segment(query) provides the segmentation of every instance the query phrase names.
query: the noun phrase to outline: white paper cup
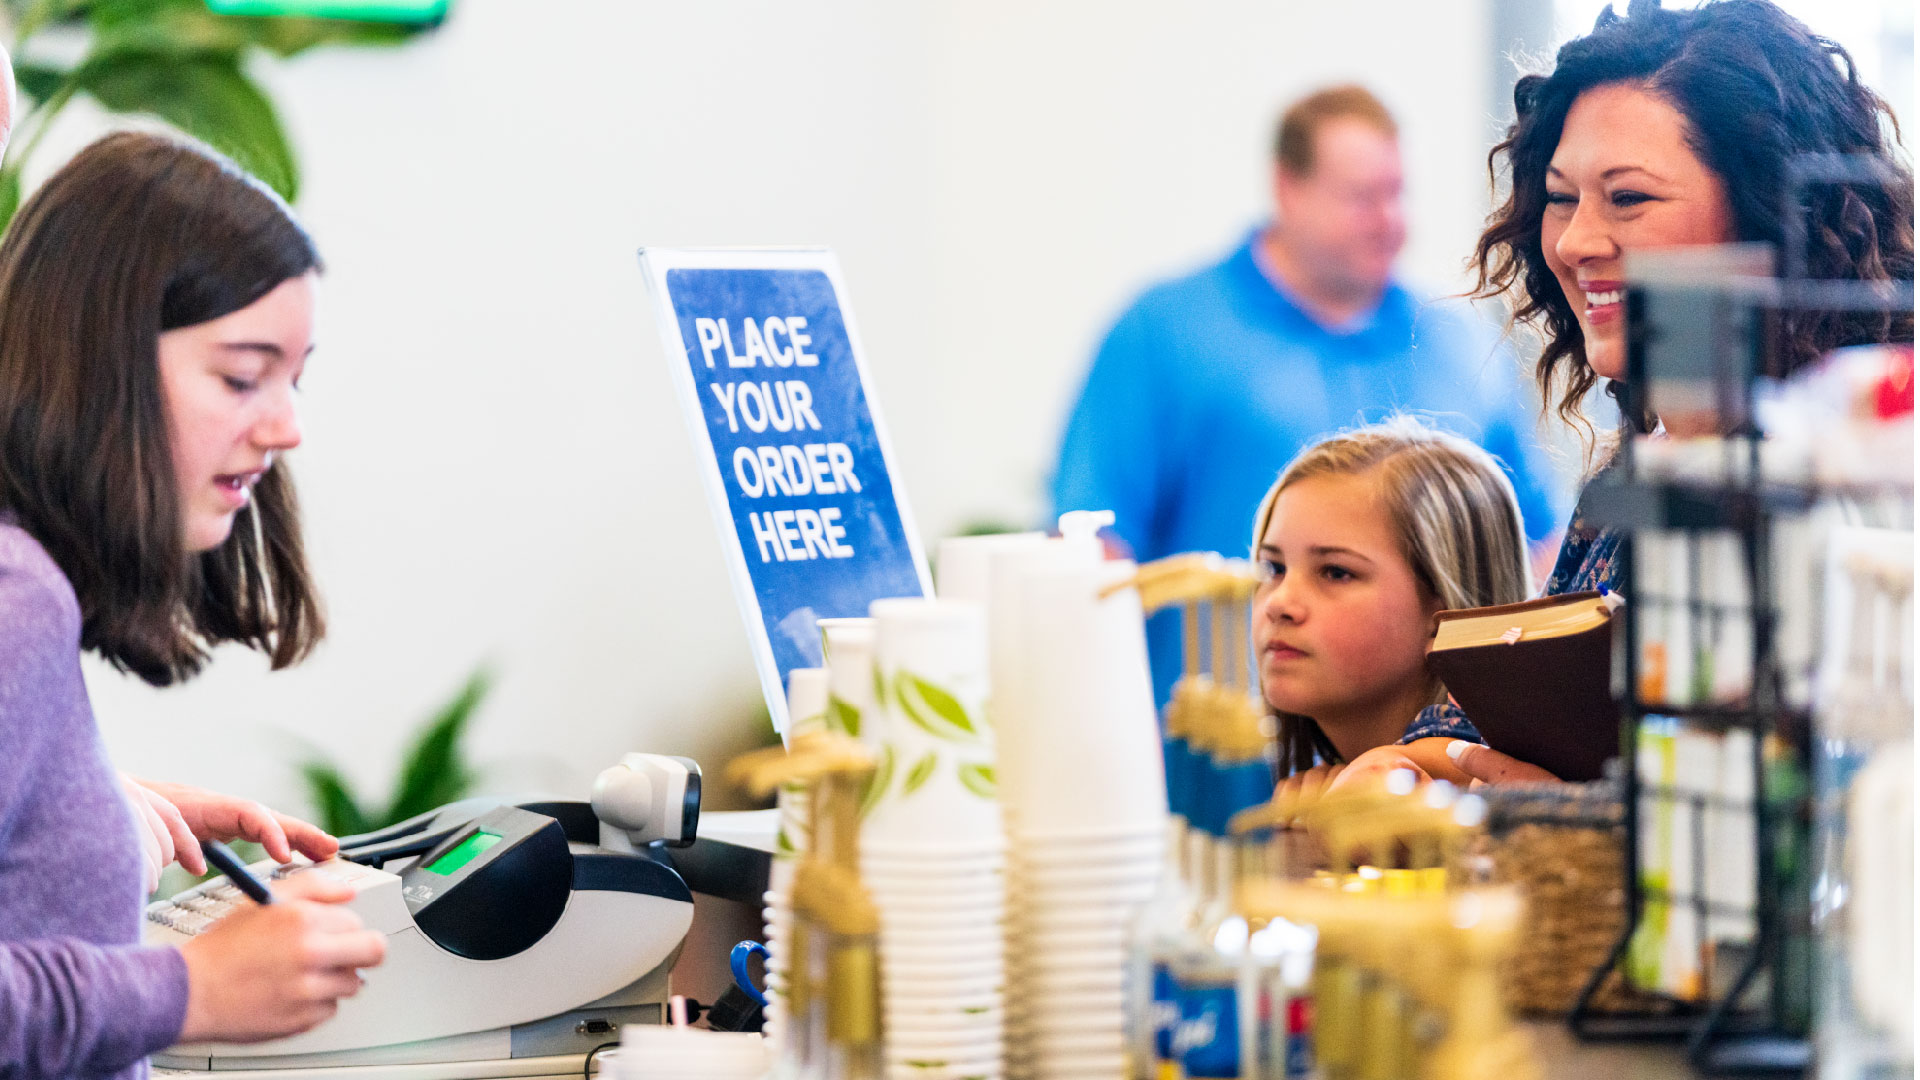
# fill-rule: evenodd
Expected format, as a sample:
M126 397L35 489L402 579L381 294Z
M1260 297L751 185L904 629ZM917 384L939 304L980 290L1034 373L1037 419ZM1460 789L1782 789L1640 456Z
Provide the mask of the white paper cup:
M1124 1052L1126 1039L1124 1022L1120 1016L1108 1018L1088 1018L1093 1022L1077 1027L1063 1027L1030 1031L1032 1045L1060 1052L1073 1053L1099 1052L1104 1049Z
M930 862L938 864L971 865L991 857L1002 862L1008 849L1008 839L1003 835L970 837L958 840L946 840L935 837L903 838L863 837L861 849L863 867L870 860L881 866L896 865L918 867Z
M1048 859L1039 860L1009 859L1007 867L1008 875L1024 882L1054 884L1101 883L1117 881L1157 881L1163 872L1164 854L1156 848L1150 855L1144 851L1124 856L1070 860Z
M996 1066L1004 1045L999 1038L983 1039L956 1043L946 1047L901 1049L888 1045L883 1055L889 1064L943 1064L951 1066Z
M1033 1054L1034 1066L1048 1076L1064 1074L1112 1077L1122 1076L1128 1064L1127 1053L1092 1054L1057 1052L1037 1047Z
M1001 734L1001 757L1006 767L1005 799L1012 811L1017 840L1101 830L1114 835L1134 829L1162 830L1166 812L1162 746L1147 659L1142 613L1137 592L1124 587L1102 599L1101 593L1132 578L1137 568L1130 562L1073 565L1031 563L1013 572L1019 599L1019 648L1010 661L1019 703L1015 718Z
M1164 840L1166 831L1164 819L1158 827L1135 820L1115 819L1110 820L1048 821L1022 819L1018 828L1010 831L1010 835L1022 842L1087 845L1118 842L1131 842L1148 838Z
M1164 829L1151 833L1146 829L1134 827L1123 833L1046 833L1017 830L1010 836L1013 861L1031 861L1042 864L1049 863L1063 856L1103 859L1136 857L1142 852L1160 852L1165 844Z
M1123 991L1102 990L1098 991L1061 991L1033 1002L1031 1014L1035 1021L1043 1021L1050 1018L1080 1016L1088 1019L1108 1014L1125 1007L1125 995Z
M1031 1045L1038 1045L1044 1042L1055 1047L1076 1039L1091 1042L1095 1040L1112 1040L1117 1044L1124 1043L1126 1027L1124 1015L1118 1010L1101 1010L1092 1014L1071 1015L1059 1013L1027 1018L1021 1030L1021 1037Z
M995 956L992 961L964 968L949 967L943 968L930 965L895 962L883 964L882 973L890 986L904 991L920 985L942 986L963 984L990 989L1005 984L1007 967Z
M1020 918L1016 926L1018 931L1040 934L1087 932L1128 927L1137 917L1142 904L1117 902L1112 904L1097 906L1085 905L1074 907L1039 907L1030 905L1022 907Z
M990 601L990 569L992 553L1042 546L1049 539L1044 532L1026 532L945 538L937 546L936 594L942 599L963 600L985 605Z
M889 1011L884 1014L887 1034L891 1037L897 1027L903 1033L911 1033L916 1038L957 1037L970 1032L989 1033L997 1039L1006 1024L1005 1014L968 1014L975 1022L955 1026L919 1023L930 1011L940 1008L936 1003L906 1003L897 1011ZM946 1010L952 1012L968 1012L964 1010Z
M890 1066L898 1065L932 1067L945 1066L959 1070L997 1069L1004 1050L1004 1041L996 1036L971 1043L937 1047L913 1047L896 1049L889 1044L883 1054L884 1061ZM973 1075L969 1072L962 1075Z
M1001 1054L974 1055L961 1059L939 1056L884 1058L883 1062L888 1080L1001 1080L1004 1074Z
M879 912L884 943L888 936L902 932L910 935L917 931L965 930L970 932L977 928L998 927L1005 922L1005 910L1003 904L941 911L922 909L902 909L880 906Z
M886 982L883 974L884 1012L912 1013L945 1009L963 1011L1003 1008L1005 1001L1004 979L994 979L981 982L945 983L910 980L893 983Z
M1055 935L1124 929L1132 924L1138 917L1141 905L1123 905L1100 909L1078 908L1046 909L1024 908L1022 921L1011 928L1010 933L1015 937L1029 935L1039 939L1049 938Z
M1103 967L1066 969L1026 970L1021 973L1020 980L1023 987L1041 997L1056 993L1069 994L1095 994L1122 993L1126 985L1125 970L1110 970Z
M1089 970L1105 970L1110 967L1116 975L1124 970L1128 951L1123 947L1101 948L1097 947L1074 949L1020 949L1022 973L1037 973Z
M897 1028L889 1018L885 1041L890 1051L901 1056L912 1054L937 1054L976 1051L991 1053L1003 1042L1003 1031L999 1022L983 1022L970 1028L941 1031L904 1031Z
M1024 575L1038 568L1098 564L1100 552L1060 539L1050 539L1038 543L995 550L988 555L990 669L995 692L991 704L994 725L999 732L1012 733L1045 721L1028 684L1032 651L1042 643L1030 639L1033 629L1026 623ZM999 760L1004 774L1028 766L1025 755L1008 753L1003 746ZM1011 775L1003 775L1003 783L1018 783Z
M830 676L826 668L793 668L788 675L787 703L789 716L788 737L826 728L826 715L830 690Z
M897 957L883 958L883 970L888 977L910 980L932 980L944 978L971 978L984 976L999 975L1007 969L999 949L984 952L978 959L963 962L937 963L918 962Z
M1070 874L1065 873L1043 878L1024 873L1011 874L1009 888L1029 897L1044 898L1060 895L1104 890L1117 895L1151 895L1159 881L1159 873L1144 870L1131 874L1113 872Z
M945 892L935 890L924 892L884 891L872 889L873 900L882 911L911 912L941 912L987 910L1004 915L1008 894L1002 889L978 889L967 891L954 890Z
M620 1060L640 1066L638 1076L669 1078L686 1077L711 1078L715 1080L757 1080L769 1066L765 1040L756 1033L723 1033L691 1028L675 1028L662 1025L630 1024L621 1026ZM622 1065L619 1070L624 1078L635 1076L635 1071Z
M885 1062L887 1080L1002 1080L1005 1074L998 1060L984 1061L975 1060L951 1063L933 1061L891 1062Z
M876 630L870 618L840 618L819 620L829 677L830 702L826 713L827 729L853 735L872 747L878 744L872 730L877 722L874 694L873 663Z
M957 974L931 977L903 975L896 977L882 971L882 983L887 1003L904 1008L920 1009L945 1005L956 1009L990 1007L998 1003L1007 981L1004 972L991 972L984 974Z
M968 868L938 868L936 864L929 864L919 871L903 867L862 868L862 881L871 891L897 893L960 889L977 891L1006 889L1009 877L1001 863L982 863Z
M1074 888L1039 888L1017 889L1010 892L1011 901L1024 910L1103 909L1141 904L1151 899L1155 891L1155 883L1151 881Z
M1002 957L1007 946L1004 936L973 936L952 942L903 939L882 947L882 961L926 966L936 970L958 970L967 966L998 962Z
M942 1061L887 1061L887 1080L998 1080L1007 1074L996 1061L959 1061L953 1064Z
M911 967L918 971L948 972L966 970L978 970L1003 957L1006 945L1004 936L999 934L942 937L910 940L896 934L891 945L883 936L880 959L884 965ZM955 957L962 952L971 952L971 957Z
M876 623L875 660L876 686L885 691L875 732L880 742L877 781L882 792L862 822L862 838L877 851L916 846L989 846L1002 840L993 731L985 714L988 686L985 614L978 604L903 597L875 602L870 609Z
M1130 929L1120 927L1046 932L1023 932L1017 928L1009 932L1007 939L1007 951L1010 963L1016 958L1022 959L1043 952L1075 952L1091 949L1126 952L1131 944Z

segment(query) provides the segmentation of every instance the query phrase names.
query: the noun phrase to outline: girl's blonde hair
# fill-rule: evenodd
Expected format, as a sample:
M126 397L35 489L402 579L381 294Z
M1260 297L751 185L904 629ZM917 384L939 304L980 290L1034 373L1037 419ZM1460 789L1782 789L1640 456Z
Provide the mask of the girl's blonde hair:
M1264 498L1255 517L1252 544L1256 558L1281 492L1304 480L1325 476L1367 476L1375 480L1379 499L1404 555L1423 589L1446 609L1488 606L1526 600L1531 590L1521 516L1512 484L1498 460L1474 443L1431 427L1414 417L1401 415L1386 422L1332 435L1302 451L1286 468ZM1337 762L1340 756L1317 723L1309 717L1279 713L1280 771L1283 776L1310 767L1316 759ZM1445 691L1435 680L1433 704L1445 702Z

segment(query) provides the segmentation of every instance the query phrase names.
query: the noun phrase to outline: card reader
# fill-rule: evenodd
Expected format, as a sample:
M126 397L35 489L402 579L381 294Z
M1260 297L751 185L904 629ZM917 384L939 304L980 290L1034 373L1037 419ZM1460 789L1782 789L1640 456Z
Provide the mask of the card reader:
M343 839L340 854L324 863L256 864L255 873L280 879L303 873L325 873L354 887L348 907L388 939L386 961L364 972L359 994L341 1000L336 1016L307 1032L258 1044L183 1044L153 1058L157 1069L289 1076L288 1070L482 1061L583 1054L605 1039L611 1024L659 1020L670 971L692 922L693 896L663 848L692 840L698 813L698 767L685 759L629 755L618 768L652 774L655 788L672 790L671 813L651 813L642 829L629 813L618 826L623 843L603 845L608 826L589 803L533 800L510 804L491 799L465 800L376 833ZM147 943L178 944L206 930L245 900L230 882L217 878L148 908Z

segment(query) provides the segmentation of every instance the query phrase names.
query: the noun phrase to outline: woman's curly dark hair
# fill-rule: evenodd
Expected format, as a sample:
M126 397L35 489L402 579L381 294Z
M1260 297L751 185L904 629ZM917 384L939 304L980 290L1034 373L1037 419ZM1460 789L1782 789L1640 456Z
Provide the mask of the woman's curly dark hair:
M1488 157L1489 173L1498 189L1502 157L1510 173L1505 200L1490 216L1472 259L1478 297L1509 296L1514 324L1533 326L1544 340L1535 371L1543 399L1565 421L1592 437L1579 404L1599 378L1587 361L1580 324L1545 257L1541 239L1546 174L1572 103L1581 93L1604 84L1629 83L1643 86L1671 103L1686 120L1690 146L1725 185L1739 241L1765 241L1783 250L1791 230L1805 230L1805 273L1812 278L1864 280L1912 279L1914 178L1898 148L1900 132L1889 105L1861 82L1847 50L1812 31L1768 0L1713 0L1690 10L1663 10L1658 0L1632 0L1624 17L1607 8L1590 33L1561 47L1550 75L1524 75L1514 87L1516 120ZM1797 369L1838 345L1913 340L1913 316L1908 312L1796 312L1782 319L1776 333L1781 374ZM1860 154L1880 164L1885 184L1824 184L1805 187L1795 214L1785 208L1791 159L1806 154Z

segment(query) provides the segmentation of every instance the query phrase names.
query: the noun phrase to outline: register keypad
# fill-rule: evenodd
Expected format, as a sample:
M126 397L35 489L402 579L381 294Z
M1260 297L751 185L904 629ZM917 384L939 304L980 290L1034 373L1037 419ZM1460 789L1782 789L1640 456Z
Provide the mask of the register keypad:
M148 920L188 936L197 936L238 907L250 903L238 887L223 878L216 878L167 900L156 901L147 907L145 916ZM311 863L281 864L271 872L271 879L280 880L312 868Z

